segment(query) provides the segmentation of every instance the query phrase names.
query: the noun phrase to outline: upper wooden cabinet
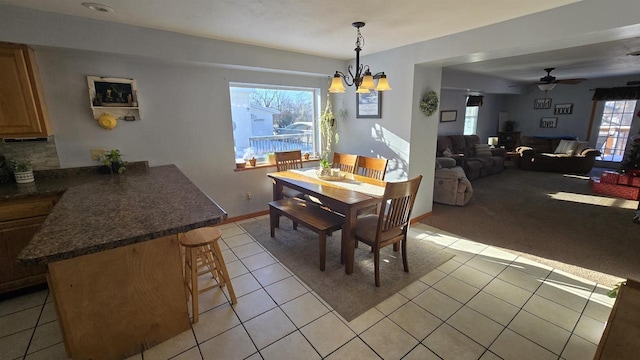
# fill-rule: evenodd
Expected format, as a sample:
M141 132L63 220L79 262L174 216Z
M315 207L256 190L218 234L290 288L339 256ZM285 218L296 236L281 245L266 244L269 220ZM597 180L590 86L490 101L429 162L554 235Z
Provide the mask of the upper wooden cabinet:
M42 88L40 84L33 51L25 45L5 43L0 43L0 138L25 137L45 137L51 134L47 110L45 105Z

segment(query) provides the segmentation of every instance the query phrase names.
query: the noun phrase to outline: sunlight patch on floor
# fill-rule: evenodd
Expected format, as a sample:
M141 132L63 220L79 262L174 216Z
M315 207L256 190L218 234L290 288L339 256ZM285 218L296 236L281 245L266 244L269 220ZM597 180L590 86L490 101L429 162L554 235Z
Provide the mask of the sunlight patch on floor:
M569 201L579 203L611 207L615 207L635 210L639 202L630 200L612 198L594 195L578 194L565 192L549 193L550 198L563 201Z

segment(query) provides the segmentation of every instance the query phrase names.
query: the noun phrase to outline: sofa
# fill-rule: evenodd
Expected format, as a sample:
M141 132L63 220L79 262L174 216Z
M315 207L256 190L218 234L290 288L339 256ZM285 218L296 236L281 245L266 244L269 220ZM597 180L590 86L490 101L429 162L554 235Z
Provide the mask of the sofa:
M434 182L433 201L439 203L450 205L464 206L469 202L472 196L473 192L472 186L461 167L456 165L456 160L452 158L444 157L436 159L436 166L434 178Z
M567 173L578 174L586 174L591 171L595 163L595 158L601 155L600 151L589 147L588 142L568 139L533 137L521 137L522 145L515 149L518 154L518 167L523 170Z
M474 180L478 178L502 172L504 170L505 150L497 148L491 149L488 144L481 143L480 138L476 135L449 135L447 136L438 136L437 141L436 158L449 157L455 159L457 166L460 166L464 171L468 180Z

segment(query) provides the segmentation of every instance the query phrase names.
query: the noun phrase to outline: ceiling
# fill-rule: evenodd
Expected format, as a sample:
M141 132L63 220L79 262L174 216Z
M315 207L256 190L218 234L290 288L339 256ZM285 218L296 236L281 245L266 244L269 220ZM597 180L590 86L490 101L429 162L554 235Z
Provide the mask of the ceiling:
M471 0L403 0L401 7L396 2L385 0L350 1L338 0L307 1L289 0L92 0L112 8L114 12L97 12L81 5L82 0L0 0L0 4L4 4L151 28L210 38L237 42L345 60L354 58L355 30L350 23L363 20L367 25L360 30L365 39L362 55L369 54L477 28L574 3L581 0L484 0L481 6L473 6L479 2ZM545 75L543 68L557 67L553 73L558 79L580 77L599 77L640 73L640 57L625 56L627 52L640 50L640 38L632 38L593 45L508 57L486 61L452 64L449 68L483 74L520 82L534 82Z

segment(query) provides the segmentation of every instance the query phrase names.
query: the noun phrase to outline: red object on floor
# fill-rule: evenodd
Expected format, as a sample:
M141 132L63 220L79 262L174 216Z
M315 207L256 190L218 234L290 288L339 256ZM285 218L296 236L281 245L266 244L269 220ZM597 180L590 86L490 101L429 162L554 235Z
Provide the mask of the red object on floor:
M617 184L602 183L601 181L594 180L592 184L592 188L594 192L601 194L632 200L638 200L640 197L640 187L635 187Z
M619 176L618 183L619 184L636 187L640 187L640 177L624 174Z
M605 171L601 174L600 181L601 183L616 184L620 183L619 182L619 178L620 174L616 172L610 171Z

